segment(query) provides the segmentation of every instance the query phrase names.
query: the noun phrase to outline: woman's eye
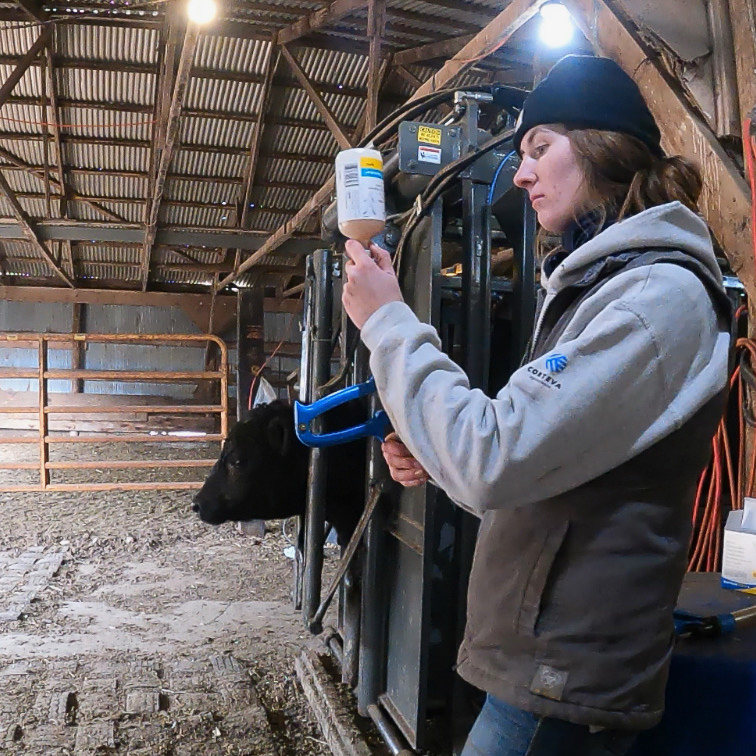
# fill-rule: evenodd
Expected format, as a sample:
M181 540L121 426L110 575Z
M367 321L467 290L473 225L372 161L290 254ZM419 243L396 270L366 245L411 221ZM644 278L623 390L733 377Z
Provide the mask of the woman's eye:
M533 150L533 156L537 158L538 157L542 156L546 150L547 146L547 145L544 144L536 146Z

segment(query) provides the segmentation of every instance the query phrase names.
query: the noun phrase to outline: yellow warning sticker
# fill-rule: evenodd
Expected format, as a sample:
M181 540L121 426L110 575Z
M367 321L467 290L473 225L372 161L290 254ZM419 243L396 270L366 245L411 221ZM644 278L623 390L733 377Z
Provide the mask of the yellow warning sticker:
M383 169L382 168L382 160L377 158L369 157L360 157L360 168L371 168L379 170Z
M434 145L441 145L442 132L441 129L428 127L429 126L420 126L418 130L418 141Z

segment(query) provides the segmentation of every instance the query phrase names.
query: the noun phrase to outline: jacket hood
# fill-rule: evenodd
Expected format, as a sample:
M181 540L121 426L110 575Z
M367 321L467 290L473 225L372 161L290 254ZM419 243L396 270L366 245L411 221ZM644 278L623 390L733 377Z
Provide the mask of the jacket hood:
M703 219L678 201L654 207L615 223L575 250L548 276L542 269L542 280L545 290L553 292L559 290L582 278L588 268L601 259L615 253L631 250L648 249L673 249L687 253L704 264L721 283L721 274L713 249L708 227Z

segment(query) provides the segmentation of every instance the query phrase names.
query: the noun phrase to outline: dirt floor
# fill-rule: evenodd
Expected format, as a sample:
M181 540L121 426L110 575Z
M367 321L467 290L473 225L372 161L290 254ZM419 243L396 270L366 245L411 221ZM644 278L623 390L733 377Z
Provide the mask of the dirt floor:
M216 528L202 524L190 509L190 491L114 492L0 494L0 751L35 756L106 754L137 756L281 756L330 754L296 679L294 661L304 647L322 649L320 641L309 636L291 602L292 562L283 553L288 544L277 522L263 539L240 535L231 523ZM0 437L0 461L35 460L35 447L3 445ZM159 452L154 445L145 445L144 455L188 456L181 444L163 445ZM35 480L33 471L0 471L0 485ZM79 469L67 479L106 479L113 474ZM72 445L56 450L59 459L74 459L85 451ZM165 480L165 470L141 471L130 479ZM202 470L189 470L184 478L202 478ZM207 445L204 456L215 456L219 447ZM327 562L336 563L336 549L327 550ZM111 445L106 456L118 457ZM89 458L103 450L88 449Z

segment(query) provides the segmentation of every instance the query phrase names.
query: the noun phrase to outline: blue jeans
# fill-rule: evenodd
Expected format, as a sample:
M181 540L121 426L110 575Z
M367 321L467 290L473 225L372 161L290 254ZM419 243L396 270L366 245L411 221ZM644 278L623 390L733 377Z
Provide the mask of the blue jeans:
M575 724L554 718L543 717L518 709L488 694L484 705L470 732L461 756L623 756L628 753L636 737L636 732L613 730L602 730L591 734L588 726Z

